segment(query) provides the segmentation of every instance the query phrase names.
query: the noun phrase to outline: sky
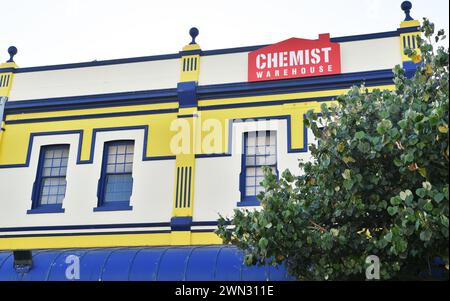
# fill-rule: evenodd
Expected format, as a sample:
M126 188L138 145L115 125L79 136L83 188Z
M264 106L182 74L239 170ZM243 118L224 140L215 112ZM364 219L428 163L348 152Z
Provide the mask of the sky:
M187 1L175 0L152 1L134 0L0 0L0 62L5 62L9 57L6 49L13 44L19 49L14 61L21 67L37 66L175 53L181 51L182 47L190 42L189 29L194 26L198 28L200 33L196 40L202 49L206 50L275 43L293 37L316 39L319 33L329 33L334 37L396 30L405 15L400 8L401 0L228 0L191 0ZM449 0L410 0L413 5L411 12L412 17L416 19L428 18L435 23L437 29L443 28L448 34L449 24ZM444 45L448 48L448 39Z

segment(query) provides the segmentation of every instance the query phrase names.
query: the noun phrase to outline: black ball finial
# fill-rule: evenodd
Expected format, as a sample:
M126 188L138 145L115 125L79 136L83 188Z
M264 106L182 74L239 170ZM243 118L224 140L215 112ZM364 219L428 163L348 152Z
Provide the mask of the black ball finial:
M196 27L192 27L189 31L190 36L192 37L192 42L191 40L190 44L196 44L195 38L198 36L199 32L199 31Z
M401 5L401 9L404 11L405 15L405 20L403 21L409 21L414 19L410 16L410 11L412 7L412 3L409 1L403 1Z
M9 60L6 62L14 62L13 57L14 59L14 57L17 53L17 48L15 46L11 46L8 48L8 52L10 56Z

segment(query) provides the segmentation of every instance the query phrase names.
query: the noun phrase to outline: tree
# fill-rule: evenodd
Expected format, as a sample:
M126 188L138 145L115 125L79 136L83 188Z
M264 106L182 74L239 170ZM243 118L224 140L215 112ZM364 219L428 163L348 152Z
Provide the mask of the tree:
M416 279L420 273L429 272L434 258L439 257L444 261L448 278L449 234L449 173L448 104L449 97L448 50L438 46L434 51L433 44L446 38L442 29L434 35L434 25L425 18L421 30L425 39L419 38L420 53L409 49L405 51L418 66L413 78L406 78L404 69L397 65L394 69L395 90L373 90L370 94L364 86L354 87L346 94L338 97L336 105L322 105L320 114L308 111L306 122L320 143L310 146L313 161L300 163L303 175L295 176L287 169L278 180L267 167L262 185L266 188L259 196L262 208L258 210L235 210L232 218L219 217L217 234L227 243L231 243L245 251L245 264L284 264L291 275L303 280L365 280L366 258L370 255L378 256L381 264L380 279Z

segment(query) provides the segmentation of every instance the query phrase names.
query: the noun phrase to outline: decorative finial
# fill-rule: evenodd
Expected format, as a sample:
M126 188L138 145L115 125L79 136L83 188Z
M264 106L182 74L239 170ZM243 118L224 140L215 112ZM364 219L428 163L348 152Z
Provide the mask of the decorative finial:
M403 1L401 5L401 9L404 11L405 15L405 20L403 21L410 21L414 19L410 16L410 11L412 7L412 3L409 1Z
M17 48L15 46L11 46L8 48L8 52L10 56L9 60L6 62L14 62L13 58L17 53Z
M191 40L190 44L196 44L195 38L198 36L199 32L199 31L196 27L192 27L189 31L190 36L192 37L192 42Z

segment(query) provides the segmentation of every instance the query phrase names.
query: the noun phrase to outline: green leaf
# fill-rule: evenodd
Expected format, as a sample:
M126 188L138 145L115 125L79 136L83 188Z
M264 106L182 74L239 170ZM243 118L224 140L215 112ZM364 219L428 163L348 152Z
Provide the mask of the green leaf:
M434 198L435 201L439 203L440 202L444 199L445 195L442 193L439 193L435 194L433 198Z
M424 188L418 188L417 190L416 188L416 193L420 198L424 198L425 197L427 192L426 191Z
M394 198L393 196L390 200L390 203L395 206L400 204L402 200L401 195L400 197L396 196ZM399 193L402 194L402 193L403 192ZM406 200L406 195L405 198Z
M342 172L342 177L347 180L351 178L351 170L347 169L345 169L343 174Z
M403 129L407 127L407 122L408 124L407 120L403 119L398 122L399 127Z
M391 206L387 208L387 210L389 214L389 215L393 216L394 215L398 212L398 206Z
M355 138L359 140L364 138L365 137L365 133L363 131L359 131L355 133Z
M431 201L432 200L427 200L429 201L425 204L423 208L427 211L432 211L433 209L433 205Z
M392 240L393 235L392 232L388 232L384 237L385 240L389 242L393 241Z
M432 232L431 231L427 229L428 230L421 231L420 235L420 239L423 241L428 241L430 240L432 236Z
M344 180L343 185L347 190L353 189L352 188L354 184L352 180L348 179L349 180Z
M266 249L268 245L268 241L267 238L263 237L259 240L258 246L259 245L260 248L264 250Z

